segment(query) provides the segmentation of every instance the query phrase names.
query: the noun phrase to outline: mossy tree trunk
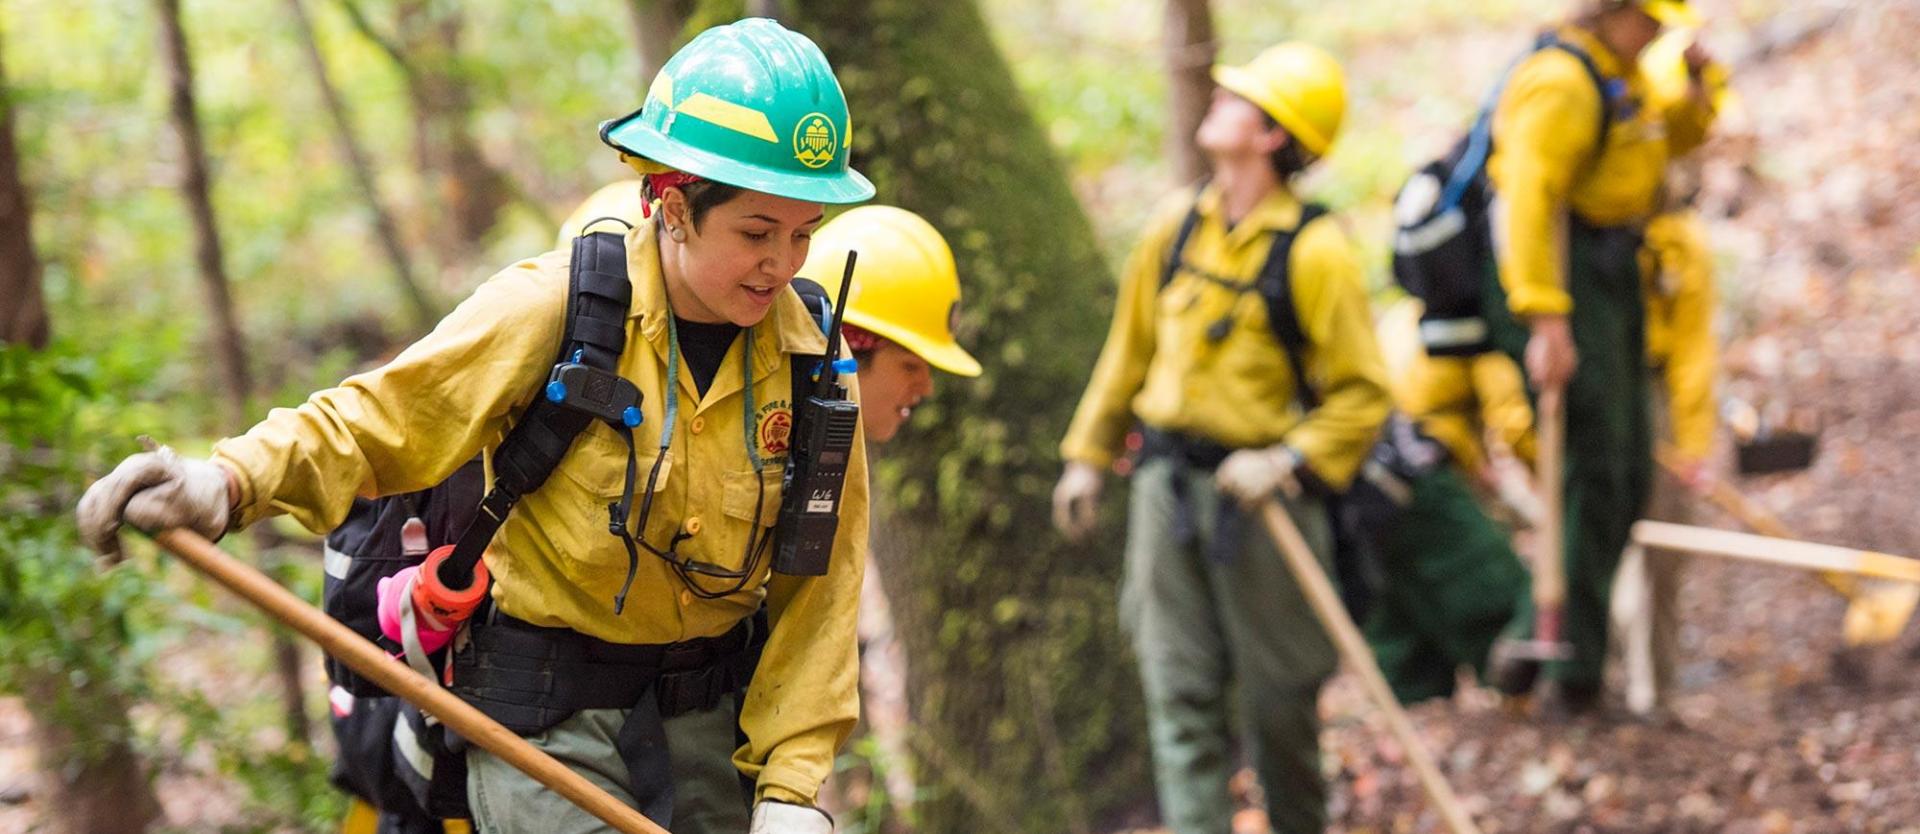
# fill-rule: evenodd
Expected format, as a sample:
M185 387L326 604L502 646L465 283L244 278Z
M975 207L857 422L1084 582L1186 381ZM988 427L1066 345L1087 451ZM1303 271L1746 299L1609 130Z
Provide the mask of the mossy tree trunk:
M956 252L966 299L959 317L962 336L987 367L980 380L940 377L941 392L894 443L876 450L876 508L885 521L874 545L906 644L919 774L934 790L919 803L924 831L1088 831L1139 805L1148 777L1137 681L1116 621L1117 530L1091 548L1069 547L1051 530L1048 497L1060 466L1056 450L1107 327L1114 285L1093 230L973 1L928 4L899 0L813 0L797 5L788 23L821 43L851 100L854 162L879 185L879 200L919 212L942 230Z

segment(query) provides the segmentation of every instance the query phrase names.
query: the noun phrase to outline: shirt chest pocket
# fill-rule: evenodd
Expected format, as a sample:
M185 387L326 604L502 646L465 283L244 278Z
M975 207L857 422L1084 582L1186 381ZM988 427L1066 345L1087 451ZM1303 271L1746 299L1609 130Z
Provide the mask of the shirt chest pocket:
M580 434L551 477L527 500L539 502L556 515L546 533L558 551L571 560L586 565L624 567L628 555L618 538L608 533L609 505L619 502L625 493L629 464L629 448L606 427L597 424ZM633 495L628 517L629 525L638 524L638 510L645 500L648 477L658 454L658 449L635 449ZM659 469L658 486L663 491L670 478L673 458L670 453ZM656 509L647 526L658 527L664 514ZM636 536L652 532L634 529Z
M741 469L720 475L720 500L717 515L705 515L696 508L682 527L682 534L691 534L680 546L693 559L731 571L742 571L753 561L755 574L770 562L773 545L773 529L777 522L781 503L784 466L774 463L759 470Z

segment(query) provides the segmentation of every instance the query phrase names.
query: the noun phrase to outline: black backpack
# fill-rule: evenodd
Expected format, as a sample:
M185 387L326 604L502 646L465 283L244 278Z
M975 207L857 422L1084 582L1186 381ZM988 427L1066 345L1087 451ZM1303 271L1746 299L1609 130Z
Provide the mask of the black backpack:
M440 483L419 492L370 499L356 498L345 520L327 535L322 609L357 633L394 653L402 650L378 627L378 581L422 562L433 549L446 544L484 548L518 500L543 484L593 418L537 395L493 455L495 483L489 492L480 459L469 461ZM381 807L409 816L424 812L434 818L467 818L465 750L440 724L328 655L324 667L336 689L333 725L341 746L333 782ZM563 344L555 363L575 362L616 374L632 297L623 235L593 231L574 239ZM821 285L797 278L792 286L824 332L831 318L831 303ZM823 357L791 358L793 391L801 391ZM444 672L449 646L425 659L436 677Z
M1488 266L1495 259L1488 213L1493 193L1485 166L1492 153L1492 117L1512 66L1490 92L1467 135L1460 139L1447 154L1416 171L1398 191L1394 211L1396 226L1391 266L1397 283L1425 303L1420 325L1423 344L1430 355L1472 355L1491 349L1483 299ZM1601 94L1600 149L1604 147L1619 92L1608 85L1587 51L1546 32L1526 55L1557 48L1577 58Z

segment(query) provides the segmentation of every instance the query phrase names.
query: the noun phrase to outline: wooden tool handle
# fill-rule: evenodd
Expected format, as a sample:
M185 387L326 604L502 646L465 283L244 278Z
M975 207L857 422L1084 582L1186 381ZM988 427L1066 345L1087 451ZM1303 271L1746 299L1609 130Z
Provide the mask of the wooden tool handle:
M1564 471L1563 467L1565 440L1564 387L1543 390L1538 397L1537 428L1539 496L1543 506L1541 522L1536 531L1535 557L1532 566L1532 595L1537 610L1558 610L1565 600Z
M242 563L192 531L173 529L154 536L156 542L198 570L319 645L326 652L369 679L436 718L465 739L504 760L624 834L667 834L667 831L435 683L422 677L370 642L250 566Z
M1633 540L1644 546L1760 562L1790 567L1842 572L1875 578L1920 583L1920 561L1876 552L1706 528L1652 521L1640 521L1633 526Z
M1429 799L1454 834L1478 834L1479 831L1391 691L1373 653L1319 563L1288 513L1277 502L1269 501L1260 509L1262 520L1306 598L1352 672L1359 676L1366 691L1384 716L1390 730L1405 751Z
M1706 496L1709 501L1745 526L1761 535L1784 539L1797 539L1798 535L1774 514L1727 483L1714 479ZM1852 599L1861 586L1854 575L1835 571L1822 571L1818 575L1822 582L1842 596ZM1681 454L1675 447L1663 442L1656 446L1655 454L1659 464L1678 477L1681 470Z

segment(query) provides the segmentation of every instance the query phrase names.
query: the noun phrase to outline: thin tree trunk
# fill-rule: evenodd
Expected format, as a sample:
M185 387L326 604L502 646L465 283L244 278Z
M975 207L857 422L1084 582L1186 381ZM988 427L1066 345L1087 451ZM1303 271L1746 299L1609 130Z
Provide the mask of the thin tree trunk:
M103 692L98 681L76 688L63 675L53 679L30 682L28 688L29 713L33 716L32 739L39 756L42 779L48 791L46 821L52 834L142 834L163 815L142 761L132 747L133 731L124 694ZM75 714L89 716L96 722L82 729L71 725ZM44 716L36 707L64 702L71 710L47 710ZM74 753L94 746L91 753Z
M309 16L302 0L286 0L290 13L298 25L313 78L333 124L340 149L371 212L376 234L401 292L411 309L416 328L421 331L429 329L437 318L435 306L416 279L413 267L391 213L379 196L371 165L355 133L351 113L332 81Z
M354 0L340 0L355 28L385 53L401 75L416 116L415 160L445 210L432 213L440 221L431 233L444 263L458 268L494 226L506 204L524 196L482 153L471 131L472 99L458 66L458 46L464 26L459 4L406 0L397 3L398 24L394 38L383 35ZM521 199L524 204L535 205L535 201Z
M189 207L195 234L195 255L214 326L218 359L224 381L223 397L229 426L240 427L248 424L251 381L245 358L244 340L235 314L211 197L210 180L194 95L191 60L179 12L179 0L153 0L160 25L162 55L168 77L170 117L181 145L181 189ZM285 726L290 743L310 745L300 673L301 664L299 648L282 628L273 628L275 660L283 692Z
M634 30L636 47L639 60L639 95L644 96L661 67L671 55L674 42L684 26L690 10L688 0L629 0L628 6ZM636 97L634 107L642 100Z
M0 65L0 299L11 299L0 304L0 343L26 345L36 349L44 347L50 338L50 324L42 287L42 267L33 246L31 222L31 199L20 173L20 158L14 134L11 87L5 85L4 68Z
M1210 72L1217 50L1209 0L1166 0L1163 22L1162 49L1169 79L1168 123L1164 149L1178 184L1195 182L1209 174L1207 161L1194 142L1194 135L1209 106L1214 86Z

